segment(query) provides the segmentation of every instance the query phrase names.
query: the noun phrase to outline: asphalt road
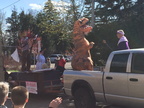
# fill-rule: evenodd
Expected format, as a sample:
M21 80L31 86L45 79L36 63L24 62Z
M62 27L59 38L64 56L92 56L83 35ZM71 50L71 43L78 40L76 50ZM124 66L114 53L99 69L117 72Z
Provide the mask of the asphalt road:
M25 108L48 108L48 104L51 103L49 102L59 96L63 97L63 101L61 105L60 104L59 108L75 108L74 103L74 101L73 100L69 100L67 96L60 94L55 94L51 95L53 94L41 95L32 95L31 93L30 98L28 103L27 103ZM96 108L123 108L125 107L107 106L102 104L98 104L100 105ZM7 100L6 105L8 108L12 108L12 105L11 100Z
M58 107L60 108L75 108L74 105L73 101L69 101L69 99L65 96L66 95L62 96L62 94L58 95L60 94L54 94L40 95L34 95L30 94L29 102L27 103L25 108L48 108L48 106L51 100L55 99L55 98L60 96L63 97L63 100L62 104ZM8 99L5 105L9 108L12 108L12 103L10 99Z

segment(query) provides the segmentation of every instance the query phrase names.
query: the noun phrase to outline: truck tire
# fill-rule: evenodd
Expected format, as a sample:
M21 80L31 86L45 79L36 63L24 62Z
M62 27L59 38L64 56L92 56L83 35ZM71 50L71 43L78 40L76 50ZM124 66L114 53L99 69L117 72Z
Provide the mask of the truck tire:
M75 107L78 108L96 108L96 102L89 90L85 88L81 88L77 89L74 93L74 99Z

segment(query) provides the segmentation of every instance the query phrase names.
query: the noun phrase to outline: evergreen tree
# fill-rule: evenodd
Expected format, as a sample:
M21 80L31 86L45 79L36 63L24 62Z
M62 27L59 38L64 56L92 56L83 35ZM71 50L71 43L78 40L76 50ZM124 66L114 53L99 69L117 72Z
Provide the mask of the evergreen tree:
M95 12L97 17L99 17L99 18L102 22L107 23L114 21L117 21L124 20L129 16L130 16L132 11L131 10L132 6L133 8L134 2L131 0L106 0L108 1L104 0L96 0L97 4L96 12Z
M54 6L51 1L52 0L48 0L45 4L43 11L44 12L39 13L37 16L37 24L40 29L41 29L40 34L41 36L42 34L42 42L44 47L47 48L47 53L64 53L66 49L66 45L64 43L65 38L66 40L65 36L64 25L64 21L60 16L60 15L54 7ZM67 30L66 28L65 30ZM60 45L60 49L59 47Z
M92 9L91 4L86 4L85 7L84 13L84 17L87 17L85 18L91 19L92 15L91 17L91 13Z
M11 25L9 26L8 27L7 31L9 32L11 36L10 35L9 40L10 44L9 45L15 46L16 45L16 41L18 37L19 25L19 18L18 13L15 7L14 8L12 11L11 17L8 17L6 20L7 23Z

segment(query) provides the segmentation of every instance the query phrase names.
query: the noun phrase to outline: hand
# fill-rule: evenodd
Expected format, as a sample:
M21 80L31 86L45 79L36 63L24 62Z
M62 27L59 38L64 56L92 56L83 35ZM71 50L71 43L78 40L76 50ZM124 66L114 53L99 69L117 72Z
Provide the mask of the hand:
M106 40L101 41L105 44L107 43Z
M49 107L55 108L59 108L58 107L62 102L62 98L59 97L55 99L50 102Z

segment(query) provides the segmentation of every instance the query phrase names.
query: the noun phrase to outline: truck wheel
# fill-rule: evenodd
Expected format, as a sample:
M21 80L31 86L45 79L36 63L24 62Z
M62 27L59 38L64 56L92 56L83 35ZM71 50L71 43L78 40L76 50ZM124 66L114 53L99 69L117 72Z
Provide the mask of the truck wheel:
M96 108L96 102L92 95L90 93L88 89L84 88L80 88L76 90L74 94L74 99L75 107L78 108Z

